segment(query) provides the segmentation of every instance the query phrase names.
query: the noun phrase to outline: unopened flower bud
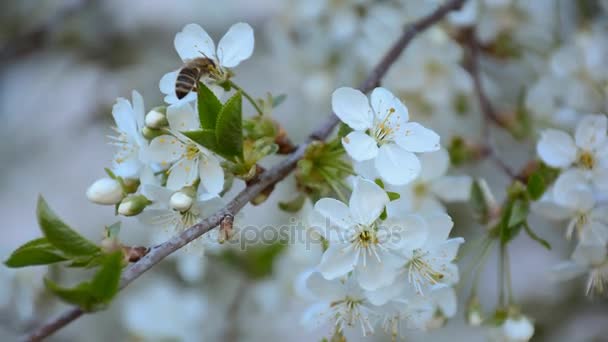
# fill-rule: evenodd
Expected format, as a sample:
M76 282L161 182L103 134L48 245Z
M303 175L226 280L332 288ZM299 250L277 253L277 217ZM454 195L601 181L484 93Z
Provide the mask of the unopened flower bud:
M165 113L167 108L163 107L156 107L146 114L145 119L145 126L154 129L159 129L168 125L168 122Z
M101 178L93 183L86 191L86 195L89 200L94 203L104 205L114 205L120 202L124 198L123 190L120 183L116 180L111 178Z
M479 300L476 296L470 298L466 308L466 320L469 325L474 326L480 326L483 322L483 314L481 308Z
M178 191L173 194L170 199L170 204L171 208L175 210L180 212L184 212L191 208L191 207L193 203L193 197L192 197L185 193L181 191Z
M142 195L131 195L124 199L120 204L118 208L118 214L125 216L133 216L137 215L143 211L145 207L152 203L152 202Z
M526 341L530 340L534 333L534 326L526 316L520 315L516 316L510 317L503 323L502 328L504 335L510 339L508 340L519 341Z
M155 138L164 134L163 130L158 129L154 129L146 126L142 128L142 134L147 140L151 140Z

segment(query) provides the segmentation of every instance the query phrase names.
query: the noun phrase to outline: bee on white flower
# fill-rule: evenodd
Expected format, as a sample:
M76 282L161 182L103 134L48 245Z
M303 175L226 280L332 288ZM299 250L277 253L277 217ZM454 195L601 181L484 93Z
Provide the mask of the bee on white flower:
M162 135L153 139L146 153L146 158L151 162L155 162L168 169L167 188L174 190L178 190L185 186L190 186L199 178L208 199L216 196L223 190L224 178L224 172L217 157L206 149L179 132L200 129L199 119L195 111L189 103L180 103L167 107L167 118L171 135Z
M220 41L216 49L214 41L203 28L196 24L188 24L175 36L174 45L177 52L184 63L200 58L211 59L214 65L212 76L212 81L219 82L229 79L232 75L231 69L237 66L252 55L254 47L254 35L253 30L249 24L245 23L237 23L232 25ZM179 102L189 102L196 99L196 93L192 92L187 95L179 101L176 94L176 83L179 71L177 70L166 74L161 79L159 85L161 92L165 94L165 102L172 104ZM221 87L212 82L210 85L213 91L218 95L222 93Z
M120 177L130 179L138 179L141 168L143 167L142 154L147 146L147 142L142 133L144 126L144 119L145 115L143 97L136 91L132 91L132 103L123 98L118 98L112 109L112 115L116 124L115 130L119 135L108 137L113 141L110 143L118 148L112 163L112 169L115 174Z
M374 290L391 284L396 274L396 270L404 263L404 257L399 253L403 250L417 246L425 240L427 234L425 221L421 217L414 215L407 215L400 219L387 218L383 222L380 217L389 199L385 191L373 182L357 177L348 206L342 202L331 198L320 199L314 206L315 211L311 219L318 230L329 241L329 247L324 253L318 268L321 274L327 279L336 279L354 271L354 275L361 287L367 290Z
M374 163L375 168L383 180L390 184L397 185L404 185L412 181L419 175L421 167L420 162L415 153L430 152L440 149L439 136L433 131L415 122L408 122L409 118L408 110L402 102L386 89L380 87L373 90L369 101L365 94L353 88L344 87L336 90L332 95L332 107L334 112L340 119L354 130L342 139L343 146L348 154L356 161L361 162L366 161Z

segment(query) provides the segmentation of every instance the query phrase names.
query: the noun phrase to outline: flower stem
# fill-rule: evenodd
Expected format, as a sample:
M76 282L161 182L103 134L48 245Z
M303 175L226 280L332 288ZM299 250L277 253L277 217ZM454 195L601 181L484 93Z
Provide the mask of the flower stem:
M242 88L232 81L228 81L230 82L230 86L238 91L240 91L251 104L255 109L258 113L259 115L263 115L263 112L255 100Z

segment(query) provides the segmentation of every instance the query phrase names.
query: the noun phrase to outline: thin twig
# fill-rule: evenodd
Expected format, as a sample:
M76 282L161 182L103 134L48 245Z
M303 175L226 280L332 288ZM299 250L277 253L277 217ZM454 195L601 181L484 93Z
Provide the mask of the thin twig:
M276 166L262 173L258 178L257 182L250 184L222 209L158 246L153 247L146 255L126 269L122 274L120 288L122 289L166 257L220 224L221 220L228 215L235 215L250 201L260 194L263 190L285 178L296 166L298 161L302 159L308 146L315 140L324 140L328 137L339 122L338 117L331 113L330 118L311 134L307 141L299 146L294 152ZM430 14L413 23L405 28L404 32L373 70L359 88L363 92L368 92L378 85L390 67L398 58L414 37L419 33L427 29L444 18L446 14L454 10L460 9L466 0L450 0ZM81 316L84 312L79 308L73 308L35 330L24 339L28 341L38 341L50 335Z
M482 137L486 146L486 157L490 158L504 173L512 179L517 179L517 175L502 159L498 157L492 143L490 136L490 122L495 123L498 127L508 128L509 124L508 120L499 115L491 102L484 89L481 77L480 62L479 43L473 29L465 33L465 44L467 45L469 53L467 62L465 63L465 67L470 74L473 80L475 93L483 116L482 121Z

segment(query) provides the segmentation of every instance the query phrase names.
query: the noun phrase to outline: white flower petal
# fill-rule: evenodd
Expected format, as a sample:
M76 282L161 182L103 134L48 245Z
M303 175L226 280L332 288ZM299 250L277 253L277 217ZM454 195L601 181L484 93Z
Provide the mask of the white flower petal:
M332 110L340 119L354 130L363 131L372 127L373 119L372 112L367 97L361 91L347 87L343 87L335 90L332 95Z
M395 142L404 149L411 152L415 152L419 153L436 151L440 149L440 136L432 130L414 122L408 122L403 125L398 135L395 136Z
M219 160L215 157L211 155L202 156L199 164L199 175L201 183L208 194L213 195L219 195L223 189L224 183L224 173L223 169L220 164Z
M178 139L170 135L163 135L153 139L144 153L144 159L149 162L159 163L165 166L179 159L184 151L185 147Z
M420 179L423 181L429 181L437 179L446 174L448 170L450 163L448 152L443 148L434 152L421 154L419 157L421 164L421 170Z
M562 131L553 129L548 129L542 132L540 140L537 145L537 153L542 160L550 166L555 167L566 167L572 164L575 160L577 153L577 149L571 136Z
M457 305L458 303L455 291L452 287L444 286L440 286L436 289L434 289L431 295L438 304L439 307L443 314L444 315L449 318L453 317L457 312Z
M165 94L164 101L168 104L174 104L186 102L190 102L196 100L197 93L191 92L181 99L178 99L175 92L176 82L179 70L177 70L164 74L159 82L159 88L162 93Z
M388 265L383 260L379 260L372 254L365 254L365 262L359 261L355 269L358 282L363 290L372 291L390 285L393 281L396 275L396 270ZM363 253L368 253L364 251Z
M442 200L447 202L468 201L470 197L470 193L472 184L472 178L466 174L461 176L445 176L432 182L430 186L432 192Z
M356 181L350 199L349 204L350 214L355 222L368 226L378 219L385 207L390 201L386 192L375 183L373 182L359 177Z
M561 174L556 181L554 186L553 193L556 204L578 211L586 212L594 206L595 202L592 190L588 183L584 172L577 169L571 169Z
M591 150L599 146L605 142L608 126L606 115L600 114L595 115L585 115L578 124L575 133L575 141L577 146L585 150Z
M349 244L332 243L323 255L318 268L325 279L331 280L343 276L352 271L357 259L357 254L355 248L350 248Z
M230 28L220 41L217 50L217 55L221 66L229 68L235 67L243 61L247 59L252 55L254 47L254 33L252 27L246 23L236 23L230 27Z
M169 127L174 131L178 132L194 130L199 129L200 127L199 121L196 113L192 106L189 103L183 102L182 103L171 105L167 108L167 119L169 123Z
M353 224L352 217L351 219L349 208L342 202L332 198L323 198L316 202L314 207L315 211L322 215L324 218L329 219L331 224L334 224L344 229L349 229ZM323 222L323 227L319 227L325 230L331 227L325 227L325 224Z
M379 87L374 89L370 97L370 101L373 112L374 110L376 122L385 122L386 115L391 114L390 118L386 121L391 127L395 127L396 125L406 123L409 119L409 115L408 110L402 102L388 90L381 87Z
M167 180L166 187L173 190L179 190L185 186L191 186L198 176L198 159L190 160L184 158L176 163L171 169Z
M119 131L123 132L130 137L134 137L138 134L137 125L133 108L130 102L123 98L118 98L112 109L112 115Z
M410 152L409 152L394 144L386 144L380 147L378 154L375 160L375 166L382 179L388 183L394 185L404 185L409 183L415 179L420 174L421 166L417 156Z
M379 306L383 305L387 303L394 298L398 297L403 291L403 283L398 279L387 287L383 287L373 291L366 291L365 294L368 300L374 305Z
M592 172L592 179L593 183L597 188L599 191L604 192L608 192L608 168L604 167L596 167Z
M320 273L315 271L316 272L311 272L305 280L305 284L306 286L314 296L321 300L330 302L340 298L344 295L344 288L342 284L338 281L330 281L324 278Z
M138 132L144 127L144 123L145 111L144 102L143 98L139 92L132 90L132 101L134 114L134 119L137 125ZM139 134L136 135L139 136Z
M196 24L188 24L183 28L181 32L177 33L174 40L174 45L177 52L183 61L190 60L201 57L206 57L215 59L215 45L213 41L206 31L203 28Z
M550 275L550 279L555 282L567 281L578 277L582 275L586 272L586 268L582 265L571 261L567 261L559 264L555 266L551 269Z
M142 186L141 191L144 196L153 202L152 206L164 205L165 209L166 208L172 195L175 192L171 190L164 187L146 184Z
M363 132L359 131L353 131L346 136L342 140L342 144L347 153L356 161L363 161L375 158L378 153L378 147L376 141L368 135Z
M453 222L450 216L446 214L441 213L441 214L428 215L426 218L427 225L428 223L429 237L427 243L436 244L445 241L449 236L449 234L453 226Z
M426 221L421 216L412 214L407 214L400 218L392 218L390 217L381 224L381 230L386 231L387 235L382 242L389 248L406 252L410 252L424 245L430 235Z

